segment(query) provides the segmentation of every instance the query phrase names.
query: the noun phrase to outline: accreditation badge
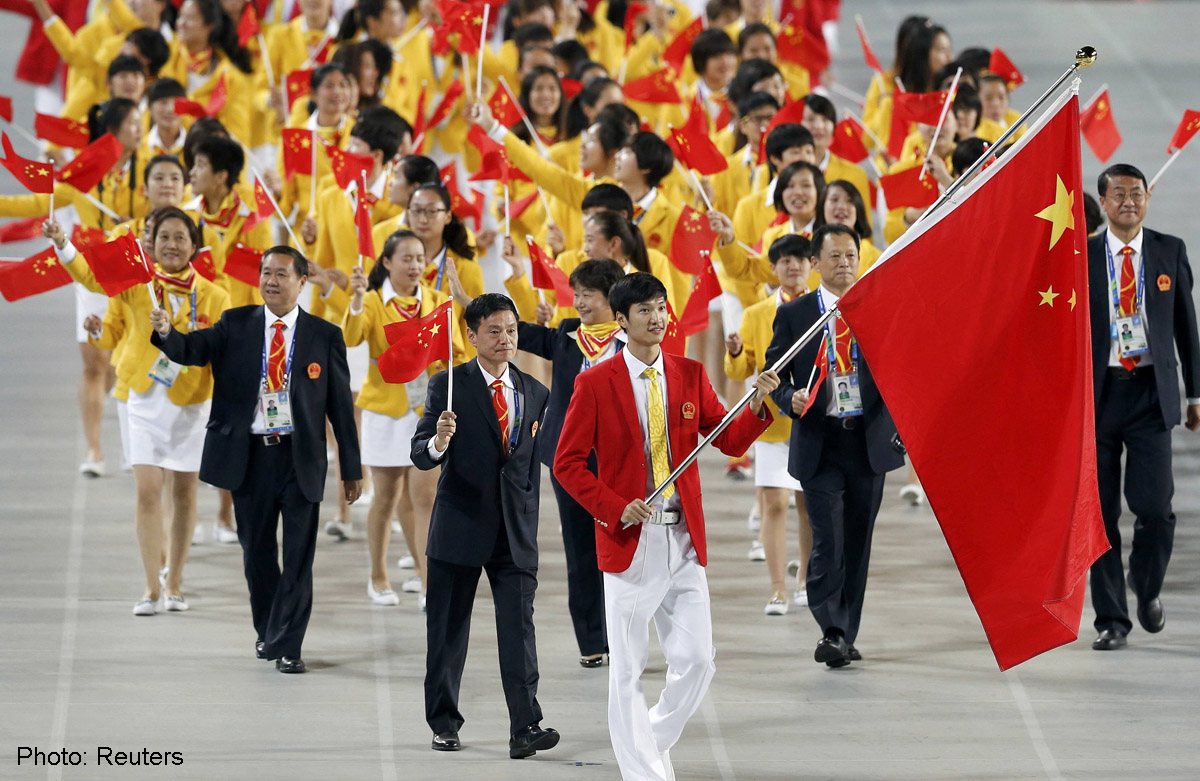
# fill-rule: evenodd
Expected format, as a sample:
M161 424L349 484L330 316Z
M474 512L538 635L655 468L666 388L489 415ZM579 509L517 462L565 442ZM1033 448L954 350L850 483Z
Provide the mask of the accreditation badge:
M422 372L418 377L404 385L405 390L408 402L410 408L421 407L425 406L428 384L428 373Z
M1130 316L1118 318L1114 324L1114 332L1118 343L1120 356L1124 358L1145 354L1149 351L1148 340L1141 314L1134 314Z
M837 417L844 418L863 415L863 405L857 370L844 374L836 374L834 378L833 391L836 395Z
M168 388L172 387L174 382L183 368L181 364L176 363L168 359L164 354L160 352L149 373L149 377L154 381Z
M293 431L292 411L290 405L290 395L288 391L275 391L273 392L264 392L261 397L260 404L266 431L270 434L283 433L289 433Z

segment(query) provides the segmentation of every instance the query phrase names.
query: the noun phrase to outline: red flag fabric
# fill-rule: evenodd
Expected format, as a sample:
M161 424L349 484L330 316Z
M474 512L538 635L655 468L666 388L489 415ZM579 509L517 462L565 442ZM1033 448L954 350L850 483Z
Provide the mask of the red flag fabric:
M820 85L820 75L830 67L831 58L823 38L805 32L798 23L793 21L782 26L776 40L778 58L792 62L804 68L809 72L812 85Z
M35 113L34 129L36 137L47 141L58 146L79 149L86 147L90 141L89 131L86 123L76 121L68 118L52 116L40 113Z
M708 327L708 312L709 302L723 293L722 288L710 259L706 257L704 261L704 268L696 278L682 316L679 320L679 329L685 337L699 333Z
M0 118L4 119L5 122L12 123L13 119L13 103L11 97L0 96Z
M455 80L447 89L442 99L434 109L425 128L436 128L450 113L453 109L455 103L465 90L460 80Z
M994 48L990 56L988 70L1005 80L1010 91L1026 81L1020 71L1000 48Z
M861 124L853 117L848 116L835 125L832 140L829 145L829 151L833 154L854 163L858 163L867 158L869 153L864 140L865 131Z
M681 331L678 320L668 300L667 304L668 314L668 324L660 346L663 351L675 355L686 355L686 348L687 338Z
M42 236L41 227L46 218L44 214L37 217L17 219L0 227L0 244L28 240Z
M390 346L378 357L378 368L383 379L390 383L407 383L417 378L435 362L449 360L451 349L450 316L452 301L447 301L424 317L394 322L384 326L385 334Z
M533 287L545 290L554 290L559 306L566 306L568 302L573 301L574 293L567 276L550 258L546 252L527 235L526 242L532 267L531 283Z
M358 253L360 257L374 258L375 254L372 233L371 211L366 198L367 189L365 176L358 180L358 187L355 211L355 227L357 235Z
M670 147L685 168L692 169L703 175L711 175L728 169L728 162L713 142L707 132L703 133L695 133L679 128L671 128Z
M419 92L412 124L413 129L412 134L414 141L414 154L422 154L422 149L424 145L424 137L426 129L426 120L425 109L427 97L427 86L423 83Z
M110 298L132 287L152 280L152 273L144 261L136 240L131 234L126 233L110 242L89 248L82 252L98 283Z
M455 215L463 219L470 217L480 221L482 217L482 202L468 201L458 187L456 164L452 161L439 170L442 182L447 189L451 197L452 211Z
M190 116L196 118L208 116L204 106L197 102L186 98L177 98L174 99L174 113L180 116Z
M866 64L872 69L881 74L885 72L870 45L861 17L856 17L856 28Z
M762 133L760 138L757 163L761 165L767 161L765 149L766 141L772 130L783 124L801 124L806 103L802 99L784 105L772 118Z
M239 242L227 252L224 271L225 275L251 286L257 288L261 277L260 264L263 251L248 247Z
M584 85L579 81L568 78L561 78L560 83L562 88L564 101L570 101L581 92Z
M58 180L74 187L83 192L87 192L97 186L106 174L110 171L120 158L123 152L123 146L112 133L106 133L90 144L57 173Z
M626 99L655 104L678 104L682 102L675 82L674 76L670 68L663 68L648 75L625 83L623 89Z
M255 176L254 191L254 203L251 208L251 212L244 222L243 230L248 230L269 219L274 214L274 207L261 181Z
M922 179L920 175L923 164L912 166L897 173L885 175L879 179L889 209L904 207L924 208L933 204L940 195L936 178L928 174Z
M704 28L704 16L698 16L690 24L679 30L664 50L662 58L678 75L683 72L685 63L690 54L691 47L695 39Z
M107 241L107 235L104 230L80 225L76 225L72 231L71 240L76 249L82 251L103 244Z
M509 161L503 145L493 140L478 126L473 126L468 132L467 138L481 154L481 161L479 170L468 178L468 181L499 181L507 184L510 180L532 181L527 175Z
M701 274L710 260L717 235L712 231L707 217L694 209L689 204L684 204L673 235L668 255L669 260L675 267L688 274Z
M228 91L224 72L221 72L215 85L205 106L205 113L211 117L216 117L219 112L224 108L227 98Z
M53 167L49 164L21 157L15 153L7 134L0 134L0 139L5 155L2 164L24 187L34 193L48 194L53 192L55 176Z
M288 105L289 110L292 108L296 100L311 93L311 77L314 70L296 70L287 74L285 80Z
M632 2L627 5L624 19L625 51L628 52L636 35L636 22L639 15L647 13L649 9L646 4L639 2Z
M1200 129L1200 111L1186 110L1167 147L1167 153L1172 154L1185 146Z
M282 130L283 166L286 178L290 181L293 176L297 174L312 176L312 146L315 135L313 131L302 128L288 128Z
M896 424L955 559L1001 670L1077 638L1089 566L1108 548L1098 500L1087 259L1077 99L1068 93L1059 99L1015 146L964 190L962 201L915 226L838 302ZM947 274L946 269L959 257L972 257L971 275ZM912 368L932 363L939 368L936 383L917 376ZM921 302L915 306L894 306L897 301Z
M517 219L526 211L531 204L539 198L539 194L537 190L533 190L529 195L519 199L510 201L508 211L508 217L511 219Z
M73 280L58 260L54 248L50 247L24 260L0 262L0 293L6 301L14 301L67 285Z
M1114 120L1107 88L1103 88L1080 112L1080 126L1084 139L1095 156L1103 163L1108 161L1122 142L1122 138Z
M244 8L238 23L236 32L239 45L244 48L249 40L259 34L260 30L256 13L253 3L247 3Z
M348 152L326 142L322 142L330 163L338 187L344 190L363 176L370 173L374 167L374 160L371 156Z
M813 406L817 395L817 390L822 384L828 376L829 361L827 357L827 351L822 349L817 351L814 363L814 368L816 372L816 381L812 384L809 397L801 410L800 417L804 417Z
M940 118L942 108L948 96L948 92L918 93L902 92L896 91L893 96L893 109L888 141L888 153L893 157L899 157L912 123L919 123L936 126Z
M521 111L511 98L502 85L495 89L487 104L493 115L504 127L510 128L522 122L522 115Z
M191 263L196 272L209 281L215 281L218 274L212 254L211 247L204 247L199 249L195 257Z

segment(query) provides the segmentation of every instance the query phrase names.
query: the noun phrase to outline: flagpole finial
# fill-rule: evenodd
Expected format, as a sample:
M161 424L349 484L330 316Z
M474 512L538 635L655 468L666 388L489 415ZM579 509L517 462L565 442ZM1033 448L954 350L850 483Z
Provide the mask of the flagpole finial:
M1090 67L1096 60L1097 56L1097 52L1095 48L1091 46L1083 46L1077 51L1076 58L1076 63L1078 67Z

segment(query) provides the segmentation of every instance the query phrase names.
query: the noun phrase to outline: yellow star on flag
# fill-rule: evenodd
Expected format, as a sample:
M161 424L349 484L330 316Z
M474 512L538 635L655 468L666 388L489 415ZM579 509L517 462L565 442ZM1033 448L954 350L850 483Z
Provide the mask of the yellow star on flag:
M1047 291L1037 291L1041 298L1039 305L1047 305L1053 307L1054 298L1055 299L1061 294L1053 292L1053 288L1051 285Z
M1056 191L1054 203L1040 211L1034 216L1052 222L1052 229L1049 249L1052 251L1066 229L1074 230L1074 207L1075 193L1068 191L1060 176L1056 176Z
M1075 307L1077 302L1075 289L1072 289L1072 293L1069 302L1072 312Z
M436 336L440 330L440 323L433 326L430 332L431 336Z

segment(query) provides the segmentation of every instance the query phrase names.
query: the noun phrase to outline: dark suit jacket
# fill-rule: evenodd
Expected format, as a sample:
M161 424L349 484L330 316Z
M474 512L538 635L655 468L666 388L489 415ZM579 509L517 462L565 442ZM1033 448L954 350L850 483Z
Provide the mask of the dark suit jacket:
M903 449L899 442L895 426L875 383L865 360L860 354L858 361L860 389L864 407L864 423L870 470L878 475L904 465ZM825 412L834 381L830 375L818 388L816 398L808 413L793 424L789 452L789 473L798 480L808 480L817 472L826 431ZM772 340L765 357L767 366L772 366L821 315L815 291L780 307L776 314ZM781 383L771 396L783 412L796 419L791 406L793 394L808 381L818 351L827 349L823 336L812 340L779 372Z
M1157 391L1164 422L1169 429L1181 422L1177 366L1182 369L1186 396L1192 398L1200 396L1200 340L1197 331L1197 318L1192 294L1193 276L1182 239L1143 228L1142 260L1145 267L1145 320ZM1104 385L1111 347L1110 314L1112 308L1105 245L1108 230L1088 239L1089 288L1093 355L1094 389L1097 405ZM1179 356L1178 363L1174 352L1177 345ZM1168 289L1160 289L1160 280Z
M539 439L549 391L536 380L509 364L520 405L520 427L514 451L506 454L489 389L476 360L455 367L453 408L458 426L443 457L435 462L428 451L429 441L435 436L438 417L447 409L447 372L438 373L430 381L426 406L412 439L413 464L424 471L443 465L432 513L426 555L461 566L484 566L491 556L502 523L515 566L536 569L538 561L537 537L541 465L535 456L535 439Z
M218 487L237 491L245 480L251 440L251 428L258 403L265 327L264 306L246 306L227 310L213 327L185 334L174 329L164 338L153 332L152 341L172 360L183 365L212 365L214 390L199 479ZM301 310L297 318L290 389L294 431L290 438L297 481L306 499L317 504L322 500L327 469L325 422L327 416L337 440L342 480L359 480L362 476L344 340L338 327Z

